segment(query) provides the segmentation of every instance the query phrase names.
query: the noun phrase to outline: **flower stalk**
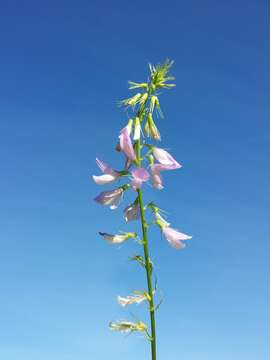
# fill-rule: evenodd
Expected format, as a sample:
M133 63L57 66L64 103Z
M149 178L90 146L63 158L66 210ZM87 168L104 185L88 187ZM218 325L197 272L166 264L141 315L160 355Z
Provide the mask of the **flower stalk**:
M97 159L97 164L103 174L98 176L92 176L97 185L105 185L129 179L129 182L110 190L101 192L95 199L96 202L113 210L118 208L126 191L133 191L137 197L124 209L123 213L126 224L132 221L139 220L141 224L142 236L138 238L136 233L132 231L120 231L116 233L99 232L100 236L114 246L119 246L134 239L143 249L143 254L137 254L129 258L145 269L147 290L133 291L133 294L126 297L118 296L117 301L123 307L147 302L149 306L150 332L143 321L132 322L127 320L111 322L109 326L111 330L127 333L141 332L151 344L151 360L157 360L155 314L162 301L155 307L154 296L157 290L156 277L153 287L153 265L149 253L148 231L151 225L157 226L164 237L172 247L179 250L185 247L183 241L191 239L191 237L171 227L169 223L161 216L159 207L152 202L144 205L142 188L146 182L151 181L153 188L161 191L164 187L161 172L178 169L182 167L169 152L142 138L143 130L152 141L160 141L161 137L155 123L154 116L163 117L158 96L160 90L171 88L175 85L167 82L175 78L167 75L173 62L167 61L156 66L150 65L150 76L147 83L141 83L129 82L131 89L141 89L139 93L119 103L134 110L134 118L129 119L125 127L121 130L116 148L125 158L123 169L118 171ZM149 209L154 220L149 222L149 217L146 213Z
M143 237L144 259L145 268L147 281L148 292L149 298L149 308L151 328L151 350L152 360L156 360L156 337L155 314L155 309L153 296L152 279L152 264L150 260L149 254L149 250L147 230L147 223L145 217L145 213L142 192L141 188L137 189L138 197L138 201L140 209L141 219L141 225ZM141 142L139 137L136 144L137 156L137 167L140 168L141 166ZM142 105L138 112L139 118L141 123L143 121L144 111L146 105L147 97L146 100ZM148 90L148 94L152 90Z

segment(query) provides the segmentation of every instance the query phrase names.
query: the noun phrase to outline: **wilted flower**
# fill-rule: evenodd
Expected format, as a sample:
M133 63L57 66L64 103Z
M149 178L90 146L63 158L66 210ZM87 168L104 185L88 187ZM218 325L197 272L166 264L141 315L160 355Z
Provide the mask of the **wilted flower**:
M150 176L146 169L142 168L137 168L131 171L132 177L132 179L131 184L133 189L135 190L139 189L142 185L142 183L149 180Z
M119 140L119 144L122 152L124 152L127 157L131 160L134 161L136 158L132 142L130 136L130 126L128 125L122 129L120 133Z
M192 237L180 232L173 228L164 226L163 228L162 226L162 233L163 233L165 237L172 246L177 249L181 249L185 248L186 245L182 243L182 241L187 240L192 238Z
M97 176L93 175L92 177L95 182L99 185L101 185L111 183L115 181L120 177L120 173L118 171L114 170L109 166L108 165L97 158L96 159L97 165L98 165L100 169L104 174L104 175Z
M113 210L117 208L123 196L123 193L125 189L123 186L113 190L105 191L100 193L94 200L100 204L107 206L108 206Z
M137 234L133 232L127 232L120 234L112 235L107 233L99 232L100 235L106 240L110 243L113 244L118 244L122 243L127 240L131 238L136 238L137 236Z
M135 202L127 206L124 210L124 218L126 222L133 221L131 220L136 220L140 218L140 207L138 201L135 201Z
M118 303L122 306L125 307L132 304L136 303L139 304L144 301L147 300L148 300L147 294L145 293L138 293L140 294L130 295L126 296L128 297L124 297L118 296L117 299Z
M159 163L163 165L169 166L171 168L164 168L160 170L170 170L174 169L181 168L181 165L165 150L161 148L155 147L154 146L152 151L154 156Z
M147 325L140 321L136 323L131 322L127 321L120 321L118 322L110 322L109 326L111 330L120 331L120 332L129 333L134 331L145 332L147 331Z

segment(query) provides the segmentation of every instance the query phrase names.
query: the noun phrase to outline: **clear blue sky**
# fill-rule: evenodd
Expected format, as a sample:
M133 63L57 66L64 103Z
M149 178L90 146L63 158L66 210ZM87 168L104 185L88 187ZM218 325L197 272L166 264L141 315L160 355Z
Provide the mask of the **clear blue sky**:
M94 159L97 155L117 168L121 167L121 157L113 151L119 129L125 124L126 114L116 106L116 101L127 96L127 80L140 81L146 79L147 63L162 61L167 57L175 60L173 72L177 79L177 88L162 95L161 99L166 118L159 124L163 137L163 143L183 165L183 169L165 174L165 189L161 192L147 190L147 199L153 199L170 213L169 217L174 226L194 236L185 250L177 252L154 229L151 239L151 251L156 267L160 288L165 298L158 314L158 343L159 359L212 360L268 360L270 356L269 267L270 123L269 94L270 73L269 22L270 5L268 1L115 1L104 2L80 0L15 1L10 0L1 3L0 22L1 65L0 112L1 201L0 206L0 358L4 360L59 360L148 359L148 345L138 336L126 337L108 330L107 324L110 319L132 318L132 314L144 315L143 309L136 307L128 311L119 307L114 298L144 286L144 273L128 262L127 257L135 252L136 246L130 242L121 248L110 247L96 235L98 231L138 230L135 225L123 225L121 210L113 212L94 203L92 199L101 189L89 180L90 174L98 174Z

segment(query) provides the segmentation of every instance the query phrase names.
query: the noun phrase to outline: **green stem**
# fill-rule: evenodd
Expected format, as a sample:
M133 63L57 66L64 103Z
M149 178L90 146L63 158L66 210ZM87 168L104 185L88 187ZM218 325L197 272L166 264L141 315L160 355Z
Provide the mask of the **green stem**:
M142 193L141 189L137 189L138 194L138 198L140 209L141 217L141 221L143 237L144 255L145 261L145 265L147 280L149 299L150 314L151 328L151 342L152 360L156 360L156 342L155 319L155 311L153 297L153 291L151 277L151 265L149 255L148 245L147 228L147 224L145 220L144 208L143 204Z
M155 319L155 310L153 296L153 292L151 276L152 269L150 260L149 255L148 245L147 228L147 224L145 218L144 208L141 189L137 189L138 196L138 200L140 208L141 219L141 223L143 236L143 243L144 251L145 265L147 280L149 299L149 306L151 326L151 346L152 360L156 360L156 342ZM137 166L140 167L141 165L141 148L140 139L136 143L137 157ZM140 120L142 119L145 105L144 103L139 114Z

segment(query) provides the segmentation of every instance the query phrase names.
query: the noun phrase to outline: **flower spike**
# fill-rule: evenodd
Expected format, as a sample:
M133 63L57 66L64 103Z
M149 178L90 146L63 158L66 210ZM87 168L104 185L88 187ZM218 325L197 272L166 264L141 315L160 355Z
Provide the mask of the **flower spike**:
M142 246L142 254L136 252L130 259L137 262L146 274L147 291L135 291L130 295L117 297L118 304L123 307L146 302L150 317L151 330L149 334L145 323L137 319L133 322L124 320L109 323L111 330L117 331L129 334L135 332L141 332L151 344L151 359L156 360L156 337L155 314L162 301L157 304L154 295L157 289L153 263L150 256L150 245L159 245L155 242L149 242L148 237L151 225L155 224L159 227L165 239L176 249L181 249L185 247L185 241L192 237L183 233L172 227L170 223L163 215L163 211L152 202L148 202L148 206L143 204L145 186L141 186L150 180L154 189L160 190L164 188L162 176L163 171L179 169L183 166L166 150L157 146L155 142L161 140L161 135L157 126L157 122L163 115L160 105L161 89L170 89L176 85L170 82L175 79L169 73L173 62L167 59L163 64L149 65L150 73L146 82L129 82L129 89L136 89L135 94L120 102L132 114L126 125L120 131L115 151L124 153L125 161L123 167L118 171L112 168L101 160L96 159L97 164L103 174L97 176L93 175L94 182L99 185L108 184L128 178L128 183L110 190L101 192L95 199L96 202L115 210L123 198L124 192L128 189L133 189L131 196L136 192L136 198L124 206L123 217L128 227L131 221L139 219L141 230L141 235L131 231L112 234L105 232L99 232L100 236L110 244L115 245L120 245L124 243L130 243L129 239L133 239L131 246ZM152 218L148 217L147 211L152 210Z

